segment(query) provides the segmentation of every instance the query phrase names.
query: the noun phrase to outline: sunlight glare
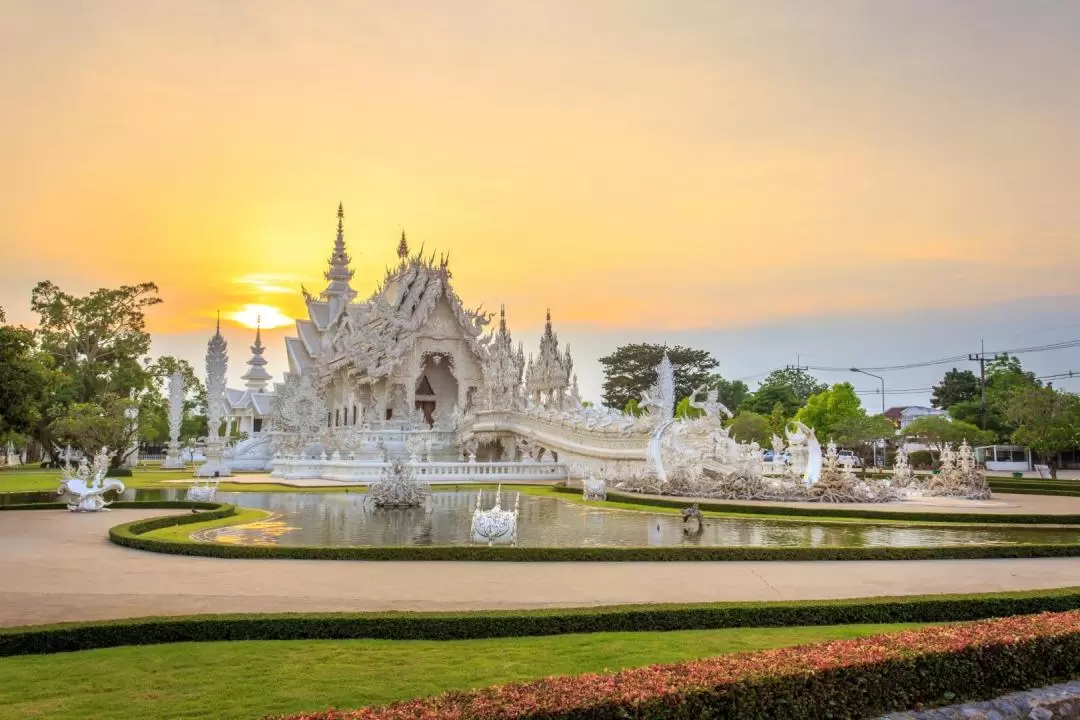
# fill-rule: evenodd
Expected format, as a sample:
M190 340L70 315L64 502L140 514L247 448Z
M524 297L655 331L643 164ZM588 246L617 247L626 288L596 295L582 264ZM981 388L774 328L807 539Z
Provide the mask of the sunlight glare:
M248 328L255 328L258 322L262 328L269 329L288 326L293 324L294 320L283 313L277 307L261 304L245 304L242 310L235 311L230 314L231 319Z

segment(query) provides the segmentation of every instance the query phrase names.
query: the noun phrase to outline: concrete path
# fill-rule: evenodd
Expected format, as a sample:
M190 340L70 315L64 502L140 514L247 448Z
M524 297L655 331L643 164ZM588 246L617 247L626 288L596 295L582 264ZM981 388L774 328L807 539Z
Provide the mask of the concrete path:
M575 563L383 562L288 560L238 560L174 556L127 549L111 544L106 537L109 526L163 513L159 510L117 510L92 515L40 510L0 512L0 626L160 615L217 613L312 611L508 609L619 604L834 598L920 594L981 592L1080 586L1080 559L974 560L867 562Z

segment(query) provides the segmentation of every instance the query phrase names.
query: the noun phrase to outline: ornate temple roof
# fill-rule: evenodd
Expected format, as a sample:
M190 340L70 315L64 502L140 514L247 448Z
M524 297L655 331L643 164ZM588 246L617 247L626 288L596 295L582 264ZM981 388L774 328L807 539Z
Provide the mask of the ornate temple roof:
M387 269L385 277L371 297L364 302L355 302L356 294L348 283L353 276L344 243L343 211L339 205L338 232L325 276L330 284L317 298L304 291L309 319L296 321L297 337L285 339L290 372L301 373L316 365L325 370L346 366L358 372L362 379L374 381L391 373L403 360L419 333L424 330L441 300L447 302L459 328L454 334L462 334L479 356L483 350L480 338L491 315L466 309L452 287L448 256L436 258L434 253L425 258L423 249L411 256L404 232L397 246L398 264Z

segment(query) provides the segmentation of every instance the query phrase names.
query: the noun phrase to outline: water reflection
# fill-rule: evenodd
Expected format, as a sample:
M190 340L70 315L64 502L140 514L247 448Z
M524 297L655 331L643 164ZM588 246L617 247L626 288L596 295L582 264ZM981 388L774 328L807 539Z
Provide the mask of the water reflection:
M633 546L915 546L1024 543L1075 543L1078 531L1066 528L953 527L878 525L776 521L739 518L707 518L699 534L694 522L684 524L680 515L614 510L575 504L557 498L521 494L518 545L529 547ZM273 513L268 520L243 526L204 531L199 538L231 543L300 546L369 546L468 545L472 513L479 493L484 508L494 505L493 490L441 491L433 494L429 508L373 509L367 505L364 493L218 493L218 499L244 507L264 509ZM182 500L184 488L161 490L128 489L122 496L127 500ZM1 503L56 502L55 493L12 493L0 497ZM503 493L503 506L512 506L516 494L512 489Z

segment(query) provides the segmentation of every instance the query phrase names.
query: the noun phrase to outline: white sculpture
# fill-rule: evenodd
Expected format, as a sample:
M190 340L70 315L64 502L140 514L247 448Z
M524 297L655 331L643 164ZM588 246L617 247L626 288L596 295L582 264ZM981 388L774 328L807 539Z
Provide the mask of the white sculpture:
M519 513L520 493L518 493L513 510L502 510L501 505L501 485L499 485L496 494L495 505L489 510L483 510L481 504L482 494L478 493L476 505L474 510L470 535L474 542L485 542L490 546L496 544L516 544L517 536L517 525Z
M220 482L218 478L197 478L193 484L188 489L186 495L186 500L190 502L213 502Z
M91 467L84 457L74 471L70 465L66 463L62 470L62 480L56 494L72 496L75 501L67 505L69 511L100 511L112 502L105 500L104 495L112 489L121 494L125 489L124 483L115 478L104 478L109 466L109 457L108 448L103 447L95 456Z
M399 459L395 459L384 470L380 478L368 486L368 500L377 507L417 507L423 504L430 494L430 488L427 483L417 482L411 468Z
M195 477L224 477L232 474L228 465L222 462L225 442L221 435L221 424L225 415L226 397L226 376L228 359L226 339L221 335L219 314L216 331L209 342L206 356L207 388L207 412L208 434L205 451L207 461L196 469Z
M929 496L953 496L971 499L988 499L992 494L985 478L985 474L975 461L974 454L970 446L965 440L956 451L947 443L943 448L941 454L941 467L937 475L931 475L922 490L923 494Z
M586 501L606 500L606 483L603 476L598 477L590 473L583 482L583 499Z
M161 465L162 469L184 469L184 463L180 456L181 449L179 440L183 413L184 389L184 376L180 373L170 374L168 387L169 395L168 418L170 438L167 449L166 456Z
M795 427L793 432L790 428L784 428L788 439L789 448L792 458L791 467L794 472L801 472L803 483L808 486L817 481L821 474L822 460L821 447L813 429L796 420L791 422Z
M702 410L708 419L718 424L722 423L724 419L732 417L732 413L719 399L718 390L710 388L707 392L707 398L703 403L696 400L697 395L706 390L707 386L703 384L694 391L689 397L688 405L693 408Z
M901 447L896 451L896 457L891 478L891 485L896 488L905 488L911 486L915 483L916 477L914 472L910 465L908 454L905 448Z

